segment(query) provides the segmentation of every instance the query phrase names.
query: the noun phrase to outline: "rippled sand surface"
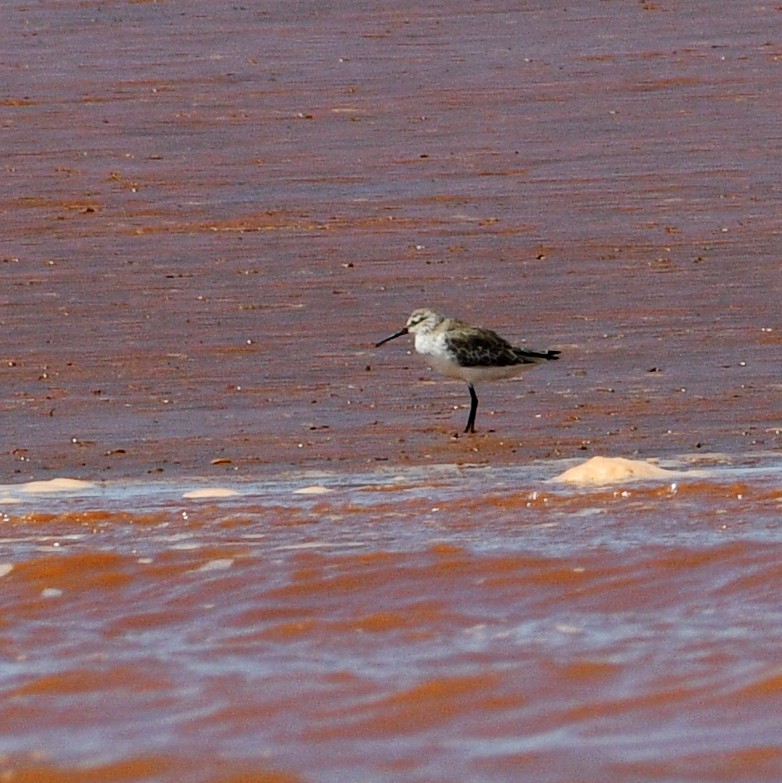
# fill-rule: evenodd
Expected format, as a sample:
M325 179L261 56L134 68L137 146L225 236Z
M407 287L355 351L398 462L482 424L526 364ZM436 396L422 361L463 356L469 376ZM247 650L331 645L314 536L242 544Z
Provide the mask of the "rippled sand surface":
M38 0L0 5L3 75L0 98L0 783L517 783L662 783L782 780L782 467L780 240L782 11L772 3L713 2L429 3ZM403 339L372 349L423 305L496 330L517 343L561 350L561 360L516 380L479 387L478 434L464 437L467 389L436 377Z

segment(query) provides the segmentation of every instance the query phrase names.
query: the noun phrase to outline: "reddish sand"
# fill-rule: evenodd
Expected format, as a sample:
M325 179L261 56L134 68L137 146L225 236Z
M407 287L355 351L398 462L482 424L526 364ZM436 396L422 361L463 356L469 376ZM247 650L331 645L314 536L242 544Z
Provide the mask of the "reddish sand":
M41 479L48 470L86 477L249 471L278 465L355 467L374 462L511 462L606 453L657 456L705 449L735 452L779 446L782 326L779 319L780 182L782 178L779 9L730 3L688 5L685 11L652 2L623 5L594 1L568 8L456 7L448 11L395 4L382 10L345 2L330 10L280 4L264 10L203 2L53 3L4 11L6 79L0 96L4 157L0 372L3 424L2 475ZM522 379L481 388L477 437L460 438L469 398L463 385L442 382L399 343L371 349L419 305L431 305L531 344L562 349L562 360Z
M0 485L65 477L90 481L163 479L183 488L173 501L128 500L109 510L97 494L64 503L38 495L2 506L0 778L19 781L314 782L752 780L781 779L778 489L741 479L592 493L546 489L527 475L518 488L498 471L550 460L612 455L645 460L711 452L745 465L777 455L782 444L780 281L782 150L782 10L775 4L716 2L449 3L218 3L201 0L45 0L3 5L0 122L3 167L0 191ZM476 436L464 436L468 390L434 375L404 340L372 348L420 306L429 306L563 356L519 380L481 386ZM335 471L347 487L353 475L467 463L490 466L484 482L461 474L405 492L292 494L323 479L306 476L285 499L182 498L190 476L217 487L307 471Z

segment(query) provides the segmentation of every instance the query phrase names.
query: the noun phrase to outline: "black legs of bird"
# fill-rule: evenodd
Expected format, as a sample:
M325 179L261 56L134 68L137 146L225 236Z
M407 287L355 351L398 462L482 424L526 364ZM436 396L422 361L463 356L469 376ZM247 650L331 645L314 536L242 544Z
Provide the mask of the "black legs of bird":
M478 398L472 383L468 383L468 387L471 399L471 405L467 424L464 433L474 433L475 431L474 425L478 404Z

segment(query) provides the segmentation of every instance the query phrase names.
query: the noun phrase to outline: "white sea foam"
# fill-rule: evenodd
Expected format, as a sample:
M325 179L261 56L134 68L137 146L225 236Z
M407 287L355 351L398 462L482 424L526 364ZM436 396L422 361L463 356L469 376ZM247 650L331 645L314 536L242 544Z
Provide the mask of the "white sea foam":
M18 491L31 494L46 493L69 492L93 488L95 485L91 482L68 478L56 478L49 480L32 481L15 487Z
M241 493L233 489L225 487L212 487L193 490L184 493L182 497L186 499L222 498L237 496Z
M646 461L615 457L596 456L567 470L550 480L556 482L583 485L603 485L636 481L672 481L687 474L677 471L665 469Z
M294 494L306 494L310 495L325 494L334 491L322 485L313 485L294 490Z
M234 558L218 558L207 562L202 565L196 570L200 572L220 570L228 569L234 565Z

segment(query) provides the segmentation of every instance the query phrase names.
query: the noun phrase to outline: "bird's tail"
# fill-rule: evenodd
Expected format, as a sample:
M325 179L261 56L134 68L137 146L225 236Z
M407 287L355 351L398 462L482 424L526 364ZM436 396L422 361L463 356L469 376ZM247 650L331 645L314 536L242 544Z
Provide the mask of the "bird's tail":
M525 361L532 363L536 363L551 360L557 360L561 352L558 350L548 350L544 352L520 350L518 352L520 358Z

